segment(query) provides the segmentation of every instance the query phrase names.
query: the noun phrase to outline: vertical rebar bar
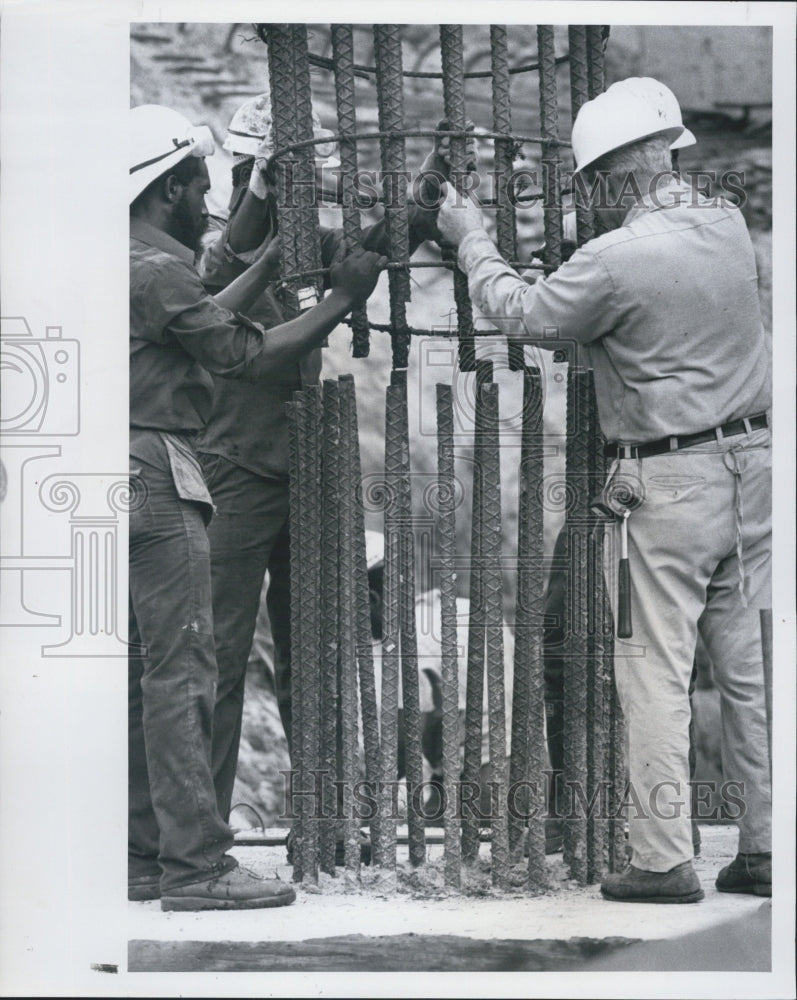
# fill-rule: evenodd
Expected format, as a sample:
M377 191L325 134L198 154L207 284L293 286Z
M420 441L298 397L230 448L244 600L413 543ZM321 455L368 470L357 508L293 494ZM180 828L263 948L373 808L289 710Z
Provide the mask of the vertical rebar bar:
M299 555L305 566L304 575L303 600L307 607L307 628L303 635L300 649L301 669L305 676L302 685L302 764L305 784L319 772L320 683L321 594L320 589L321 557L321 484L322 442L321 437L322 411L321 388L316 386L302 391L305 397L304 424L305 451L301 458L304 472L304 502L302 508L306 530L304 551ZM314 795L306 795L303 800L303 827L304 847L303 882L318 883L319 822Z
M587 30L587 44L589 87L589 98L593 99L603 92L605 86L604 57L607 34L605 26L599 25L588 25Z
M315 204L315 163L313 149L308 147L280 160L278 170L279 178L278 211L283 275L286 279L283 291L283 301L287 317L291 317L313 302L301 293L303 289L312 288L317 299L322 293L321 278L304 278L299 282L290 275L319 269L321 262L318 220ZM272 124L274 143L277 148L314 137L313 132L307 29L305 24L273 24L268 30L269 71L271 84Z
M347 408L349 432L352 438L352 488L354 492L354 526L355 596L357 629L356 650L359 675L366 780L375 799L381 772L380 763L379 726L375 683L370 612L370 598L366 554L359 439L355 385L353 375L343 375L339 380L342 407ZM381 840L378 809L371 818L370 824L373 860L374 865L381 865Z
M409 852L410 863L416 866L426 861L425 824L421 802L414 801L423 783L417 645L415 610L415 551L412 509L407 396L407 372L394 370L391 374L391 386L395 387L401 401L401 415L400 419L401 443L398 485L400 545L399 610L400 656L404 720Z
M589 85L587 27L583 25L574 25L569 27L569 55L572 122L574 122L581 107L589 98ZM576 196L576 207L577 241L579 246L594 237L594 230L591 209L583 203L583 199Z
M321 585L322 605L321 628L322 651L321 688L321 740L320 769L327 772L322 787L322 812L324 817L320 830L320 869L330 875L335 876L336 825L335 818L337 799L334 781L337 776L338 671L339 655L338 632L338 576L340 484L339 467L339 402L338 383L332 379L323 382L322 458L322 488Z
M386 388L385 425L384 524L385 553L384 565L381 703L381 758L380 827L382 839L381 865L386 871L395 873L396 861L396 819L394 803L397 774L399 660L399 578L400 570L399 537L398 479L400 475L402 438L401 425L402 405L401 388L391 385Z
M438 505L438 522L440 581L441 635L442 712L444 828L444 877L446 885L458 889L461 883L461 850L457 792L459 772L459 692L457 638L456 576L455 565L456 534L453 394L451 385L437 384Z
M479 832L480 804L478 800L480 771L481 765L485 659L485 619L483 573L483 517L485 429L484 400L479 388L487 372L477 367L475 392L471 531L466 697L462 800L462 860L469 865L477 860L479 849ZM474 804L474 793L478 799Z
M301 421L301 403L297 400L286 404L289 435L289 499L290 511L289 526L292 557L290 566L291 622L291 644L293 649L298 649L304 626L304 611L301 598L302 588L302 565L298 554L301 550L302 543L300 506L302 502L302 466L300 457ZM303 675L301 669L291 669L291 691L292 719L290 752L291 766L291 778L290 787L293 792L301 792L299 781L302 774L301 733L303 728L302 711L302 685ZM293 876L295 881L302 881L303 852L302 813L298 808L294 813L297 797L301 802L301 796L293 795L288 809L293 815L291 834L293 845Z
M339 144L341 167L341 186L343 226L346 251L351 252L361 239L360 218L356 203L356 182L358 163L356 139L347 137L355 135L357 130L356 115L353 32L351 24L331 24L331 34L335 80L338 129L341 138ZM351 313L352 343L352 353L355 358L367 357L370 349L368 320L365 304L355 306Z
M497 204L496 221L496 240L499 251L507 261L517 260L517 241L516 218L509 194L511 180L513 172L513 141L509 138L495 140L494 169L495 199ZM508 55L507 32L504 26L492 25L490 29L492 82L493 132L510 136L512 131L511 116L511 94Z
M440 25L440 39L445 117L451 130L464 130L466 125L463 34L462 25ZM468 277L455 267L453 276L458 335L460 342L460 370L471 370L462 366L469 364L472 352L468 342L473 336L473 313L468 291ZM450 147L451 177L461 198L467 182L466 142L464 138L451 137ZM456 251L445 249L445 259L456 261Z
M380 24L374 26L374 44L379 122L380 131L397 133L380 140L388 256L392 260L406 261L409 257L409 227L406 195L407 179L405 156L405 139L399 134L404 127L401 31L398 25ZM389 271L389 284L393 350L393 368L404 369L408 365L410 338L407 328L405 303L411 298L409 272L403 268Z
M569 557L565 640L563 741L564 747L564 782L566 813L564 824L564 858L570 867L572 877L581 884L586 884L587 870L586 843L586 816L576 794L587 792L587 705L588 607L587 588L588 472L589 429L587 421L589 404L589 376L571 353L567 382L567 437L566 456L568 507L566 518Z
M561 263L562 215L559 191L559 168L558 115L554 28L550 25L539 25L537 29L540 94L540 119L542 136L546 139L542 146L543 196L543 208L545 243L545 263L555 267Z
M545 794L543 770L545 765L544 718L545 713L542 650L542 634L544 587L543 552L543 509L540 503L543 479L543 412L542 379L538 368L528 368L524 370L519 491L517 592L515 630L514 681L512 704L512 728L510 788L519 788L522 781L529 781L528 822L529 889L536 892L546 886L544 818ZM518 853L522 852L524 820L510 817L510 846Z
M484 397L485 427L483 480L483 507L484 603L491 783L491 822L492 826L491 855L493 884L500 888L508 887L509 876L509 847L508 843L506 713L504 668L501 536L501 495L498 385L487 383L478 390Z

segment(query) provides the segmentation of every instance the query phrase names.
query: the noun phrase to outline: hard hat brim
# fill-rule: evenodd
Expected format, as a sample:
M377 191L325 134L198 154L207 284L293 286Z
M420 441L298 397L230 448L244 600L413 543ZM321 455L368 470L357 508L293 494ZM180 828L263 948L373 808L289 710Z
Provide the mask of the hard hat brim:
M681 136L670 145L671 150L675 150L694 145L698 142L694 135L688 128L684 127Z
M177 150L155 163L136 171L129 176L129 200L130 204L156 179L166 173L184 159L192 155L190 146Z
M654 130L641 136L636 136L632 139L607 149L603 149L591 158L580 164L574 170L573 174L578 174L608 154L636 143L660 134L667 136L671 149L673 144L679 139L685 130L683 126L672 126L667 128Z

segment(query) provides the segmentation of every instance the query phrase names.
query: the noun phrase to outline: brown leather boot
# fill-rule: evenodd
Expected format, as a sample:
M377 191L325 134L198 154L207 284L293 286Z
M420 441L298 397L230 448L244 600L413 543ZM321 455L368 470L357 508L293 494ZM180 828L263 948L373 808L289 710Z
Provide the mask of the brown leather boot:
M624 872L608 875L601 885L601 892L604 898L625 902L674 903L692 903L704 899L704 894L690 860L676 866L668 872L655 872L639 869L630 864Z

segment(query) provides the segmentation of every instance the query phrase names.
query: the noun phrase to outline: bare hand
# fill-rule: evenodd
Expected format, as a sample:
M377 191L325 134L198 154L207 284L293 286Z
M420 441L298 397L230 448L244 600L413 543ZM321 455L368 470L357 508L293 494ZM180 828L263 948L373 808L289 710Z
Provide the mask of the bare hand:
M332 268L330 274L330 282L333 290L339 289L351 297L353 301L360 302L368 298L375 288L380 274L388 264L387 258L358 246L343 261Z
M445 198L439 210L437 220L437 226L444 239L457 246L467 234L484 228L482 212L479 206L471 197L459 195L450 185L446 185Z

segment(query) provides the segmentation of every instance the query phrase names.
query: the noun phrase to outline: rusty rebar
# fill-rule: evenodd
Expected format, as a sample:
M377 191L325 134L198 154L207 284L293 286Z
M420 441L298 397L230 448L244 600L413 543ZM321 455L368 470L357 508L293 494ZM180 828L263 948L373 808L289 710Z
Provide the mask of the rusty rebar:
M331 33L334 67L338 129L342 138L339 142L341 170L343 228L346 251L350 252L360 243L361 235L359 211L356 207L356 182L358 163L356 138L349 138L357 132L354 68L353 30L351 24L331 24ZM356 306L352 311L351 322L353 337L352 350L353 358L368 357L370 347L368 322L365 304Z
M606 26L598 25L588 25L587 30L587 45L589 88L589 98L593 99L603 92L605 85L605 48L608 35L608 30Z
M452 386L437 384L437 439L438 461L437 484L441 634L442 711L444 830L444 877L446 885L458 889L461 883L461 850L457 792L459 772L459 698L457 616L455 555L456 551L456 488L454 454L454 427Z
M322 652L321 679L321 736L320 769L327 772L322 788L322 821L320 827L320 869L330 875L335 876L336 826L337 797L334 781L337 775L338 665L339 661L338 622L338 568L340 505L339 451L340 447L338 382L326 379L323 384L322 451L322 507L323 513L321 543L321 630Z
M355 385L353 375L340 376L341 406L347 408L349 432L354 443L352 447L352 487L354 491L354 536L355 594L357 633L356 651L359 677L366 779L375 800L381 773L379 735L379 723L375 683L370 612L370 597L366 553L358 424ZM381 865L381 842L378 809L370 819L373 865Z
M498 250L506 260L514 260L517 256L517 241L516 218L509 196L509 186L513 171L513 155L514 143L510 136L512 131L511 112L511 80L508 62L507 30L504 26L492 25L490 29L491 47L493 132L506 134L507 138L494 140L494 170L495 196L497 207L496 221Z
M380 139L388 257L392 259L407 259L409 255L409 227L406 194L407 181L406 174L405 140L401 135ZM379 24L374 26L374 37L379 125L381 131L399 130L403 127L404 110L403 105L401 31L399 25ZM410 336L403 330L406 326L406 304L411 295L409 276L406 271L389 271L389 283L391 322L393 329L393 368L402 370L408 366Z

